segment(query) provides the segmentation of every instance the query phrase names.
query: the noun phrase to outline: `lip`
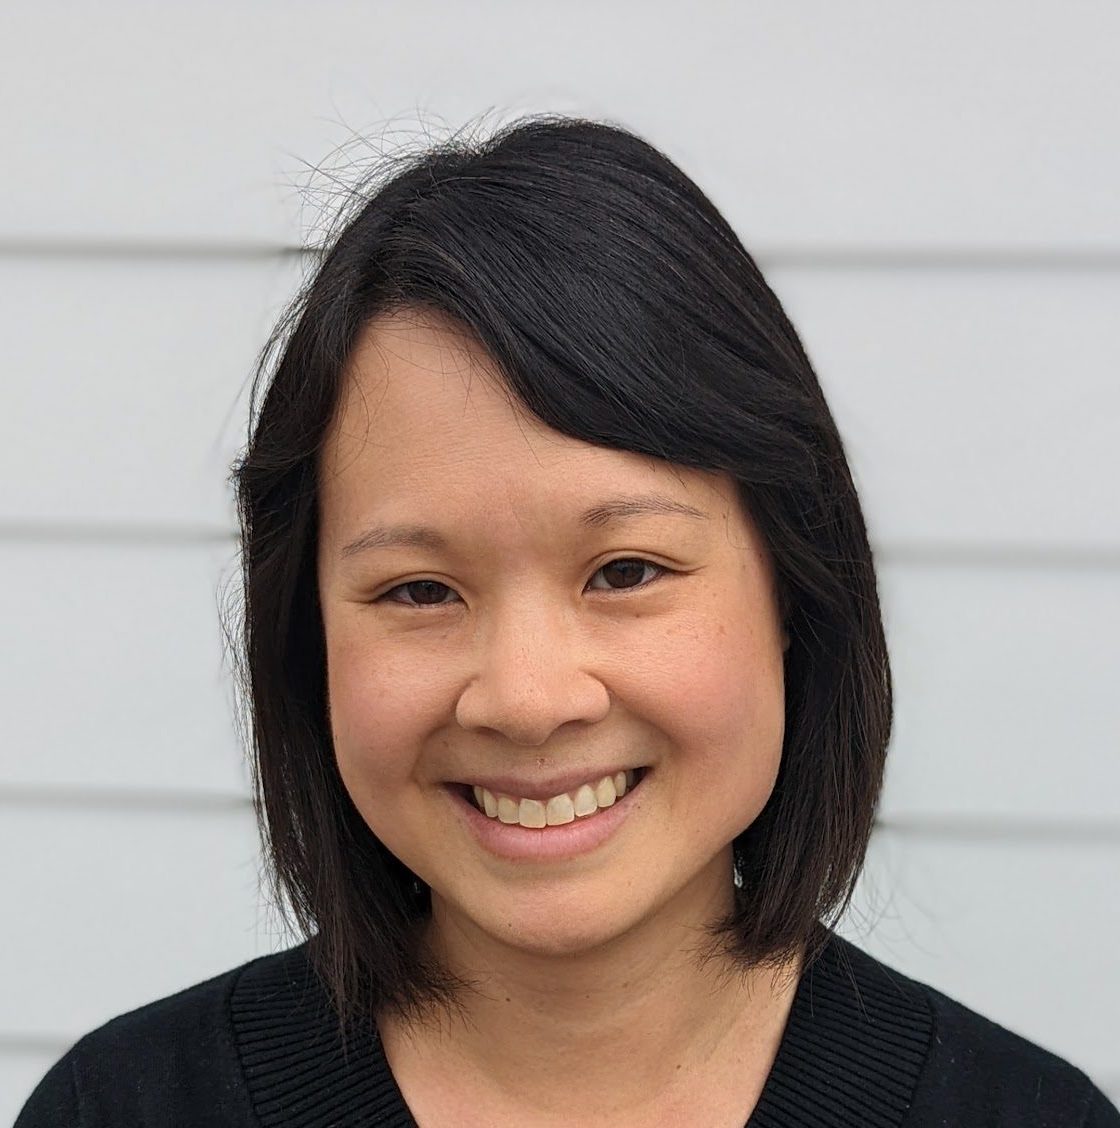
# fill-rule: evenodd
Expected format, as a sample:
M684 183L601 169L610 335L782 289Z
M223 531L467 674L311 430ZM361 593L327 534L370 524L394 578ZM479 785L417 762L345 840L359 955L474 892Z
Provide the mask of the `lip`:
M545 780L520 780L512 776L502 776L476 777L455 782L469 789L475 786L483 787L496 796L503 795L507 797L533 799L544 802L551 798L562 794L575 792L582 785L588 783L593 785L608 775L612 777L620 772L645 770L645 765L635 765L630 767L615 767L604 770L593 768L585 772L571 772Z
M557 862L589 854L613 837L631 814L639 808L633 797L641 795L648 769L631 790L610 807L601 809L597 814L565 824L537 829L502 823L478 810L466 795L466 789L459 785L450 785L446 788L456 815L483 849L501 859L518 862Z

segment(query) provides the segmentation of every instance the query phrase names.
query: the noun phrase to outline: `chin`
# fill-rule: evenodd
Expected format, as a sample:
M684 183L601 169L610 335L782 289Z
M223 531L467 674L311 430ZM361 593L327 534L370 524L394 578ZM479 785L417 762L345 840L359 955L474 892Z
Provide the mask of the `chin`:
M522 952L536 956L560 959L582 956L604 949L627 933L628 929L622 926L612 927L604 922L593 928L586 927L586 922L577 922L583 927L552 927L512 930L503 936L499 933L499 939Z
M588 904L585 899L573 905L569 899L521 897L501 906L485 906L460 903L444 906L444 912L435 915L457 917L469 932L480 933L495 942L526 955L562 959L581 956L606 947L629 933L640 922L636 907L630 906L630 912L620 912L624 908L616 898L601 906Z

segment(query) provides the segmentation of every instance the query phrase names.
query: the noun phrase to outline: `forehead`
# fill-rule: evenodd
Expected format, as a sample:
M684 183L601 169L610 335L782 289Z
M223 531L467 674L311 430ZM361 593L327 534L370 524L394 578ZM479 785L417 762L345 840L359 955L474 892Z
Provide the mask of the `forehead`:
M483 498L512 505L562 503L575 498L652 488L690 502L727 503L730 486L717 475L678 467L656 458L597 446L556 432L526 410L507 390L490 356L466 330L435 314L406 311L376 318L362 332L346 370L338 408L320 464L320 484L326 508L366 494L388 502L402 495L413 501Z

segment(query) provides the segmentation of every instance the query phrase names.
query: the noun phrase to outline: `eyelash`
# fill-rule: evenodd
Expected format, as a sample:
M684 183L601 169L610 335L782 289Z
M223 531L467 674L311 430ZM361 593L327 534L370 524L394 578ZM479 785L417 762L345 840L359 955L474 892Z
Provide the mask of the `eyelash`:
M624 593L645 589L666 576L674 573L672 569L643 558L629 557L622 557L607 562L599 568L595 574L597 575L606 568L619 563L637 563L656 570L654 576L648 580L630 587L606 590ZM450 602L427 604L410 603L397 599L391 599L390 596L416 583L431 583L446 588L450 593L453 589L439 581L421 579L409 581L396 586L375 599L374 602L386 602L417 610L434 609L450 606Z

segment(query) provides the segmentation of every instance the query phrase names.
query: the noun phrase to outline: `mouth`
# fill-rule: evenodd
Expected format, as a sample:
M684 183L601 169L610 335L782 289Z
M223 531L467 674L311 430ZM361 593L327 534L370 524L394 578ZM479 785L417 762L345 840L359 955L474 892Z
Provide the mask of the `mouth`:
M463 783L452 784L450 788L472 807L491 822L546 832L553 828L592 821L603 812L620 804L640 787L650 769L644 766L589 780L572 791L561 793L546 799L527 798L488 790L480 786Z

